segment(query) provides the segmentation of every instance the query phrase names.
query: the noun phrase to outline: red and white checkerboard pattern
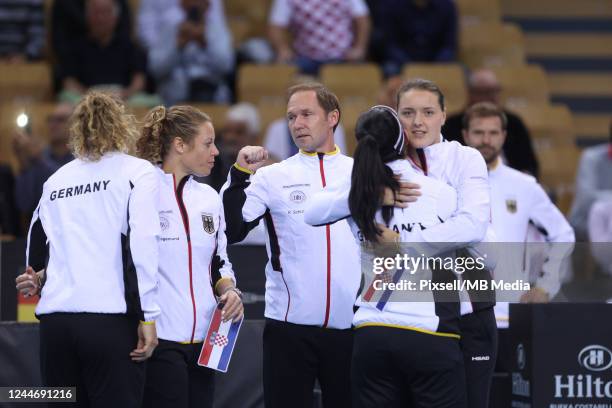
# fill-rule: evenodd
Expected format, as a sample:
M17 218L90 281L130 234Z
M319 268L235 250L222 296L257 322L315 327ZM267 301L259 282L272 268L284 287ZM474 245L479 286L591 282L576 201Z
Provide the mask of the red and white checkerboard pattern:
M379 279L384 283L392 283L393 281L393 273L396 271L385 271L379 275Z
M342 59L347 50L351 47L353 40L351 7L349 0L290 0L293 12L289 26L295 37L294 46L298 54L320 61L335 59Z
M223 347L229 344L229 341L227 337L223 335L218 333L214 333L214 334L211 338L211 343L214 345L218 346Z

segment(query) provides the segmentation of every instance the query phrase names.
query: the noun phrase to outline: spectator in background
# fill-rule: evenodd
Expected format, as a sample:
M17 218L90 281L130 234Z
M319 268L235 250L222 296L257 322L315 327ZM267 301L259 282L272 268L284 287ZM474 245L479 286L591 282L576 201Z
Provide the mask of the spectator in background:
M226 76L231 73L234 66L234 55L231 36L227 25L221 0L141 0L138 21L138 34L148 53L150 71L158 86L158 92L166 104L170 105L186 101L225 103L231 99L230 90L226 83Z
M295 63L304 74L316 75L320 66L325 63L354 62L362 61L365 57L370 29L370 22L368 10L364 0L274 0L269 19L269 36L277 54L277 61L283 63ZM293 43L290 45L290 33L293 37Z
M507 118L499 107L491 103L484 102L473 105L465 111L463 136L467 145L478 150L484 158L488 168L491 204L491 224L495 234L495 245L503 245L503 254L497 254L494 274L496 281L515 281L520 278L531 283L531 290L523 292L498 293L494 310L498 329L498 344L497 363L498 371L509 371L511 366L510 351L509 312L509 303L533 303L548 302L557 295L563 282L575 239L574 232L561 212L553 204L540 184L532 177L509 167L500 160L503 143L507 136ZM486 362L466 361L466 365L485 366ZM475 404L470 399L470 407L487 406ZM471 395L478 399L479 395Z
M220 154L215 158L215 164L210 175L202 178L196 177L196 180L206 183L213 187L216 191L220 191L227 178L229 172L236 159L238 153L244 146L257 144L257 140L260 132L260 119L259 114L255 106L249 103L242 103L232 106L227 112L224 125L221 130L218 146Z
M6 165L0 164L0 238L15 237L21 235L21 231L18 214L15 202L15 180L11 168Z
M570 222L576 231L577 237L581 242L587 240L587 225L589 213L594 202L601 200L612 200L612 121L610 127L610 142L588 148L583 151L577 173L576 180L575 195L569 218Z
M79 45L80 41L88 35L88 28L85 9L87 0L61 0L57 1L53 1L52 8L51 37L52 51L57 62L69 60L71 56ZM131 12L127 0L117 0L120 10L115 30L117 37L126 38L130 36L132 31L131 22ZM55 67L56 71L56 76L63 77L62 70L63 66L59 65Z
M371 49L373 58L382 64L385 76L396 75L400 73L403 65L412 62L446 62L455 61L457 57L457 11L453 0L369 0L368 3L372 13L373 23L373 29Z
M195 180L208 184L218 192L226 181L231 168L237 159L238 153L242 148L248 145L257 145L261 128L260 116L255 106L249 103L239 103L231 107L226 114L225 121L220 134L218 145L220 153L215 159L215 164L210 175L206 177L195 177ZM233 245L265 245L266 239L266 233L262 223L250 231L246 238L241 242Z
M491 202L491 222L498 242L526 242L530 223L541 231L545 242L564 243L573 243L575 239L574 232L564 216L552 202L540 184L532 177L510 168L500 160L504 140L507 136L507 119L502 110L495 104L485 102L473 105L467 110L464 119L463 137L467 145L478 150L484 158L488 168ZM572 251L569 245L557 245L548 251L544 264L532 289L521 297L521 302L549 301L559 291L561 278L560 267L564 258ZM503 317L508 318L506 302ZM532 248L523 247L522 252ZM512 271L517 272L516 268Z
M442 129L442 133L446 139L458 141L465 145L462 134L463 129L462 120L466 109L479 102L491 102L500 106L499 96L501 91L501 86L494 72L489 69L480 69L472 72L468 79L468 103L464 111L448 117ZM507 137L503 147L503 160L510 167L530 174L538 178L538 164L528 131L520 117L504 109L507 120Z
M146 56L131 39L130 35L118 30L121 12L121 7L118 0L86 0L85 7L87 30L87 35L76 39L70 54L64 56L59 62L62 68L64 93L62 95L63 99L76 102L89 87L102 86L116 88L123 99L128 100L145 90Z
M42 57L45 44L44 11L43 0L24 0L20 1L12 0L0 0L0 62L7 63L16 63L37 60Z
M69 137L68 122L73 110L73 106L65 103L57 105L53 113L47 117L48 139L50 145L43 147L39 137L22 132L16 133L13 140L14 152L18 160L20 169L16 179L16 201L18 209L30 219L40 199L45 181L59 168L74 159L68 146Z

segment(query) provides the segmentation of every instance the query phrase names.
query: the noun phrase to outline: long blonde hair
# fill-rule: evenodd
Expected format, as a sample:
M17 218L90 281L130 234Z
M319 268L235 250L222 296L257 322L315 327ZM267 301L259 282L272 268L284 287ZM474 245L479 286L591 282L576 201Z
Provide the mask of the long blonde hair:
M82 160L97 161L105 154L113 151L127 152L130 145L137 135L137 130L133 116L126 113L123 103L117 98L107 93L96 91L89 91L77 106L70 120L70 147L74 155Z
M211 122L211 118L206 114L191 106L183 105L185 106L174 106L168 109L163 106L158 106L150 110L145 117L141 133L136 145L137 154L142 158L149 161L154 164L162 163L169 151L172 141L176 137L180 137L185 143L190 144L197 134L199 126L204 123Z

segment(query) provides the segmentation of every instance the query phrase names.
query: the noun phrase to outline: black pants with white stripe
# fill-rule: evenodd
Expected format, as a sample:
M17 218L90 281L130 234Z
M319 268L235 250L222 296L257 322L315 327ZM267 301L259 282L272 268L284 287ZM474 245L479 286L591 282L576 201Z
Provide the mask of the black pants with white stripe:
M498 342L496 322L493 307L476 311L462 316L460 320L461 340L461 346L464 358L469 408L488 408L492 379L496 363Z
M351 408L350 369L353 333L351 329L341 330L294 324L266 318L263 337L263 362L264 400L266 408L313 408L313 390L316 378L321 387L323 405L327 408Z
M41 372L44 385L52 387L76 387L77 403L53 403L53 407L114 407L137 408L141 407L145 377L145 364L133 362L128 354L137 347L137 334L138 320L123 314L54 313L39 316L40 325Z
M465 374L462 355L458 339L423 333L406 329L378 326L361 327L355 330L352 364L352 374L353 404L357 408L467 408Z
M147 362L146 382L143 408L212 408L214 393L214 370L197 365L197 362L203 343L185 344L160 339L159 344L152 356Z

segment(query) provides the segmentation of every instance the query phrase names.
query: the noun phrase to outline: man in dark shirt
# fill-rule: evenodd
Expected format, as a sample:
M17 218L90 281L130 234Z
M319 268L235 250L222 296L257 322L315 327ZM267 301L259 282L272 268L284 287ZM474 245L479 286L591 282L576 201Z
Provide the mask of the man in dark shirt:
M62 0L53 2L52 9L51 40L54 54L58 59L63 60L73 52L74 44L87 35L88 31L85 8L86 0ZM119 15L116 30L117 35L124 38L130 36L132 31L130 10L127 0L119 0Z
M145 84L146 60L145 54L132 41L130 36L117 29L120 15L120 3L116 0L87 0L85 9L88 35L75 42L74 47L71 54L64 57L65 61L60 61L64 75L63 84L64 90L80 94L84 93L88 87L105 85L118 87L121 98L126 99L135 94L144 90Z
M448 0L369 0L368 4L371 10L374 27L372 35L371 48L373 58L382 64L386 76L396 75L400 72L403 65L411 62L447 62L456 60L457 48L457 13L454 1Z
M503 147L503 152L505 163L512 168L528 173L538 178L538 163L533 148L529 132L520 117L504 109L508 120L507 127L507 137ZM488 69L480 69L471 73L468 82L468 103L466 108L480 102L491 102L499 105L500 84L494 72ZM465 110L448 117L442 129L443 136L448 140L456 140L465 145L462 135L463 126L462 121Z

